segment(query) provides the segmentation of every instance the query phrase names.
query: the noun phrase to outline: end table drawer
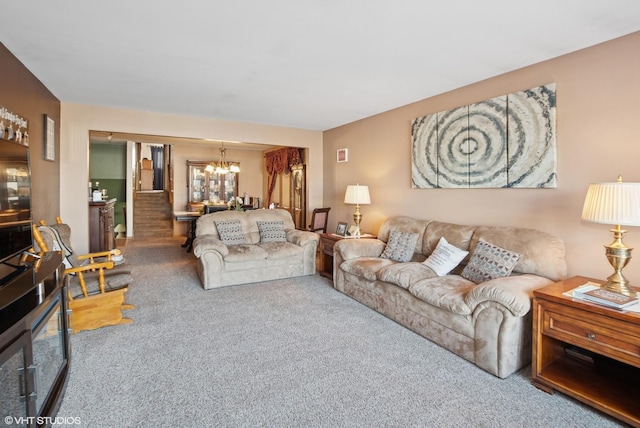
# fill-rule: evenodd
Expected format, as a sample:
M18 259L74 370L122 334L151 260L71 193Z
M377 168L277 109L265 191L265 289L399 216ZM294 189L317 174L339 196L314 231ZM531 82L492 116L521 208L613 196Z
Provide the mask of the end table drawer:
M601 354L619 359L640 368L640 332L637 326L630 324L626 326L617 323L617 328L612 328L610 318L574 308L563 307L561 311L554 311L552 305L546 302L543 306L543 318L542 333L560 340L566 341L581 347Z

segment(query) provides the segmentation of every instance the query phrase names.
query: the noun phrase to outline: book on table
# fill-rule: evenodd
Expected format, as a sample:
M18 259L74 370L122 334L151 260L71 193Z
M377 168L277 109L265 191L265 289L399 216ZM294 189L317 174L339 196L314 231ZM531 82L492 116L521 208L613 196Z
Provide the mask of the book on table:
M632 297L601 288L598 284L588 283L573 290L572 296L590 302L618 309L623 309L637 304L640 300L636 297Z

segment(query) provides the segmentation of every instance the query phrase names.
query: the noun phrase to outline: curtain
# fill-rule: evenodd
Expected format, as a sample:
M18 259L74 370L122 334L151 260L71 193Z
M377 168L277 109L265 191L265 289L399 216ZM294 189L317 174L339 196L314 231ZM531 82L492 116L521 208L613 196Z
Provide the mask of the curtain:
M268 175L267 190L268 191L266 204L267 208L271 202L272 194L275 188L277 174L283 175L282 174L290 172L291 167L302 162L302 159L300 149L296 148L287 147L270 152L265 155L265 162Z
M151 146L151 155L154 168L153 190L163 190L163 146Z

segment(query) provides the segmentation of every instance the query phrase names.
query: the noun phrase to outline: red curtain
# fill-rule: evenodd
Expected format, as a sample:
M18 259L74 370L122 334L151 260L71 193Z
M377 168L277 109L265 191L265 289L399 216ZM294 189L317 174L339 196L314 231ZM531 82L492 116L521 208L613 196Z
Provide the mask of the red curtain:
M267 208L271 202L272 194L275 188L277 174L284 174L290 172L291 167L302 162L300 153L300 149L288 147L269 152L265 156L266 169L268 174L268 191L266 204Z

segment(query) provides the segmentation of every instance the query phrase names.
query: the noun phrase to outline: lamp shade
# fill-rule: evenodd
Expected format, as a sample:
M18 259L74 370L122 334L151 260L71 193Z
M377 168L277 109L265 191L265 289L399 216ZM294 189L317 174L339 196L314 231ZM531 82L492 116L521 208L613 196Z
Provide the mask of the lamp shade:
M585 199L582 214L582 219L591 222L613 225L634 226L640 226L640 183L623 182L621 180L617 182L593 183L589 185Z
M371 204L368 186L358 185L348 185L346 191L344 201L345 204Z

